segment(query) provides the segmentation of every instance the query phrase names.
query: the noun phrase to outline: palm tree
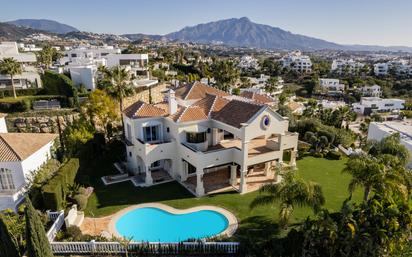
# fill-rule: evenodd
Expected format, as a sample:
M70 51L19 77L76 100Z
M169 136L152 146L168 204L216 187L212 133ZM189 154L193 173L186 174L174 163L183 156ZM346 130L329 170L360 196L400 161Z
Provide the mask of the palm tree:
M221 90L225 91L229 91L230 87L234 85L240 75L240 73L233 62L229 61L217 61L212 67L212 74L216 81L217 87Z
M397 157L389 155L383 155L376 157L365 154L354 156L353 155L345 165L343 172L350 174L352 178L348 186L351 197L357 187L363 187L364 191L363 198L364 203L368 201L372 191L380 192L389 195L393 192L397 192L404 196L406 191L405 179L400 169L396 168L400 162Z
M17 98L16 91L14 83L14 76L22 73L22 69L21 65L18 61L13 58L5 58L1 61L0 62L0 74L7 75L9 75L11 79L13 94L14 98Z
M282 175L282 179L280 183L267 184L260 189L260 195L252 201L251 208L254 208L258 206L267 205L280 204L279 219L282 227L286 228L296 206L304 207L305 206L311 207L316 214L325 202L321 187L319 184L310 181L306 181L298 176L292 171L288 171Z
M124 97L130 96L134 93L134 89L131 81L132 77L129 71L122 67L118 66L111 68L113 69L108 69L102 66L99 69L103 76L102 83L104 90L108 91L108 94L115 98L119 103L120 116L122 115L124 107L123 105ZM124 130L123 118L122 121L122 130Z

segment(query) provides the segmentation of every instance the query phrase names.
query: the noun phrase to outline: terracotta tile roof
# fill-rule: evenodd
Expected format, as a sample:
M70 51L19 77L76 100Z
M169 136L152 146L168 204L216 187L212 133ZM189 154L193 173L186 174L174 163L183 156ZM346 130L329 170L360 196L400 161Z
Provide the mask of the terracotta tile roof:
M206 114L204 109L200 107L196 106L189 106L184 110L178 119L177 122L186 122L200 120L204 120L208 118L207 114Z
M269 96L263 94L259 94L254 92L247 91L243 91L241 94L241 96L246 98L251 99L258 103L267 104L272 104L276 102L276 100Z
M225 105L220 111L216 112L212 115L212 119L222 122L235 127L240 128L242 123L249 121L257 112L263 108L267 108L263 105L260 105L252 103L236 100L232 100Z
M292 112L298 110L298 109L303 107L303 104L298 102L292 101L290 101L287 105L291 110Z
M157 117L161 117L167 115L167 111L161 108L151 104L147 104L147 103L140 101L138 101L126 108L123 112L127 117L132 118L138 118Z
M194 84L188 85L183 86L176 89L175 92L176 97L177 97L184 100L193 100L205 98L207 94L210 94L220 96L226 96L230 95L228 93L213 87L204 84L199 82L195 82Z
M30 156L44 146L58 137L58 134L34 133L0 133L0 162L9 162L20 161L24 160Z

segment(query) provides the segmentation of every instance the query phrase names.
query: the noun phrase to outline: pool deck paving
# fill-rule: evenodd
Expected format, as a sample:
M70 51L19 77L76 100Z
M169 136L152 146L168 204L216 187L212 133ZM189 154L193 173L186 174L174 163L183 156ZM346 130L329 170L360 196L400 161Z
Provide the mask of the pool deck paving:
M234 234L238 227L238 221L235 215L227 210L223 208L214 206L204 205L190 208L186 209L177 209L167 205L159 203L145 203L143 204L133 205L123 209L116 213L112 215L100 218L96 218L86 217L82 224L80 228L83 234L96 235L94 236L100 235L108 238L117 237L122 237L117 231L115 226L118 219L128 212L140 208L157 208L168 212L174 214L184 214L198 211L207 210L215 211L225 216L228 221L228 227L222 232L217 236L226 236L230 237Z

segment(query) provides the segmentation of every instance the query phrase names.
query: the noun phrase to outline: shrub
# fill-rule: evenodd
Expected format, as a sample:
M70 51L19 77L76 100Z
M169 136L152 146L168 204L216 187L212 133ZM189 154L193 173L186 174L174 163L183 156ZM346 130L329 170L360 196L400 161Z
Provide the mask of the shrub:
M71 241L79 241L81 240L83 235L79 227L75 226L70 226L69 228L68 226L66 233L70 240L71 238Z
M74 196L74 199L76 202L79 210L84 210L87 206L88 199L86 195L84 194L78 194Z
M315 152L313 155L314 157L319 158L323 158L323 154L319 152Z
M342 155L339 151L329 151L326 156L326 158L333 160L337 160L341 159Z
M62 165L57 173L53 178L49 180L45 186L43 186L42 192L44 204L47 209L52 210L59 210L63 208L63 204L65 201L66 195L68 191L68 186L74 185L73 184L79 168L79 159L72 158L67 162L63 165Z

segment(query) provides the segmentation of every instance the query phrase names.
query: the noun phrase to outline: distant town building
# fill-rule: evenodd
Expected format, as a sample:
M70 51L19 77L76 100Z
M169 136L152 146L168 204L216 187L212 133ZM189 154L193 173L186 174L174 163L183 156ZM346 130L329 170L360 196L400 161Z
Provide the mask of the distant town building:
M353 110L358 113L364 115L369 115L374 112L389 112L398 111L404 108L405 100L399 99L385 99L377 97L362 97L360 102L358 103L354 103L353 106Z
M373 122L369 123L368 136L368 140L377 140L379 141L386 137L395 133L400 133L400 143L406 147L412 157L412 124L404 121L387 121L383 123ZM412 160L410 158L408 166L412 168Z
M362 96L369 97L381 97L382 95L381 87L377 85L373 85L371 86L364 86L359 89L360 93L361 91Z
M333 110L346 106L346 103L342 101L332 101L324 99L317 102L320 106L321 104L324 109L331 109Z
M257 59L251 56L247 55L241 57L239 62L238 67L244 69L257 69L259 68L259 64Z
M364 64L360 62L358 62L352 59L336 59L338 60L333 60L331 67L331 71L334 72L336 72L340 74L346 72L350 73L351 74L358 71L365 66L364 65Z
M16 42L2 42L0 45L0 60L3 60L5 58L12 58L21 64L23 73L14 76L13 78L16 89L41 88L42 86L40 76L35 66L37 59L35 53L20 53ZM4 75L0 74L0 89L10 89L12 85L11 80L9 75Z
M339 94L343 93L345 89L345 85L340 83L339 79L335 79L323 78L318 80L320 81L319 82L321 89L322 92L325 92L329 94Z
M412 75L412 68L408 63L406 60L393 60L395 61L390 61L383 63L378 63L374 64L374 74L377 76L384 76L388 75L392 71L397 75Z
M285 56L281 59L281 63L283 68L289 68L297 72L305 73L313 71L312 70L312 63L310 57L305 55L302 55L300 51L294 51Z

